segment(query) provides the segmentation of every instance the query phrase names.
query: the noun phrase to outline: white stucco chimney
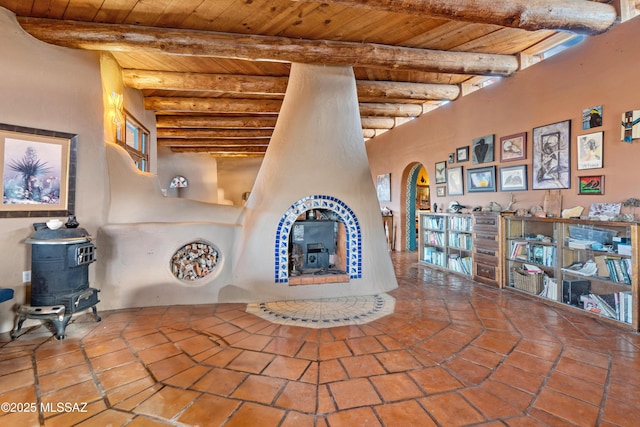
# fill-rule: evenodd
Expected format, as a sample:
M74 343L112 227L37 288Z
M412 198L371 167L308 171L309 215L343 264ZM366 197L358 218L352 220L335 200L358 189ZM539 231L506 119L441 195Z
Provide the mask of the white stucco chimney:
M315 65L293 64L282 108L266 154L249 199L246 204L242 235L240 239L234 271L237 276L236 283L221 290L220 301L243 300L264 301L286 299L332 297L352 295L370 295L388 291L398 287L388 251L378 200L370 171L363 138L354 75L351 67L331 67ZM348 282L317 285L289 286L288 281L286 246L291 223L300 214L314 206L336 212L347 227L347 271L350 277Z

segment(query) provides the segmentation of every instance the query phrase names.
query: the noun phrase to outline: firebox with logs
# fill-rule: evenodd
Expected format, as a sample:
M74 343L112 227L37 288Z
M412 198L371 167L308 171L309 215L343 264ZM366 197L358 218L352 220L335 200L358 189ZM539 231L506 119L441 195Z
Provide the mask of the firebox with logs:
M64 338L66 327L73 314L91 308L96 322L101 320L97 313L96 305L99 301L98 290L89 287L88 272L89 264L95 261L96 248L86 230L82 228L70 228L50 229L46 223L36 223L34 225L35 233L25 241L32 246L30 304L20 306L17 313L17 326L11 337L16 338L25 320L29 318L51 321L55 328L58 340Z

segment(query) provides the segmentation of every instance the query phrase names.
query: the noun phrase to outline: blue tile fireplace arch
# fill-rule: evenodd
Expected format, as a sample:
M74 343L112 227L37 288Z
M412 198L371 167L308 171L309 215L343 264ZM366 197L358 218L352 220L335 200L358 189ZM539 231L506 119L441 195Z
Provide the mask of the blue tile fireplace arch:
M301 214L313 209L322 209L331 211L338 215L346 230L346 263L347 273L351 279L362 278L362 241L360 224L354 212L343 202L335 197L324 195L311 195L294 202L283 215L277 227L275 243L275 272L274 277L276 283L289 283L289 236L295 222Z

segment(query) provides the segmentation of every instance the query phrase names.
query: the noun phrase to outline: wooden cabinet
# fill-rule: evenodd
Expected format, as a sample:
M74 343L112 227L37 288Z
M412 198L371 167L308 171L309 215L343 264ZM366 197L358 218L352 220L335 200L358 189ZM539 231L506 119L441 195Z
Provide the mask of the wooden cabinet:
M419 218L419 260L425 264L468 276L472 275L472 216L465 214L450 214L420 213Z
M501 262L500 251L502 243L501 234L501 214L497 213L473 212L473 279L480 282L494 286L501 287Z
M552 302L638 331L638 225L634 223L523 217L506 217L505 222L504 257L505 286L533 294Z

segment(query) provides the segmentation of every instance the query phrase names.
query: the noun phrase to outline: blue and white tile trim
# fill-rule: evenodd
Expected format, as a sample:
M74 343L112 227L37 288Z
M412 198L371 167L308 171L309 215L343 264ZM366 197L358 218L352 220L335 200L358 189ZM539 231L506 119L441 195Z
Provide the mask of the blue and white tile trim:
M292 326L298 326L317 329L353 325L362 325L379 319L394 312L395 306L395 299L387 294L377 294L379 295L339 297L328 299L302 300L292 300L275 302L251 303L247 305L246 312L253 314L273 323Z
M289 277L289 235L295 222L301 214L313 209L323 209L332 211L338 215L346 230L346 242L347 272L351 279L362 278L362 240L360 224L354 212L343 202L335 197L324 195L311 195L303 198L295 202L284 214L277 227L275 243L275 283L288 283Z

